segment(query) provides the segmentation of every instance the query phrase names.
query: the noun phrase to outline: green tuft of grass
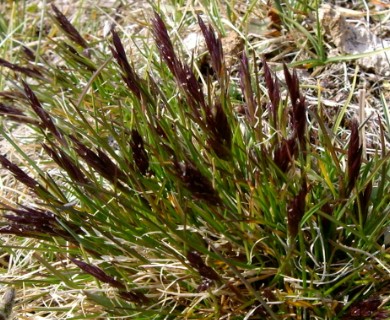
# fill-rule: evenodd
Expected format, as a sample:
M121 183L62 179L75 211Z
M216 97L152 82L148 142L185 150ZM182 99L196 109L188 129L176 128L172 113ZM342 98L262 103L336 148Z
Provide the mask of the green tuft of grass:
M0 113L8 120L31 126L42 140L40 160L25 153L19 141L8 134L4 125L0 129L3 137L13 145L21 160L18 164L0 155L0 163L34 195L35 203L2 203L3 216L0 233L38 239L44 244L43 254L33 255L47 270L46 278L37 280L41 283L60 282L63 289L76 290L101 307L107 317L147 319L173 318L248 319L354 319L356 315L382 320L390 315L387 297L390 292L389 254L382 240L389 224L390 206L389 152L384 142L368 160L363 157L359 123L352 119L347 136L343 139L329 128L321 109L308 109L297 73L283 65L285 85L281 85L264 58L261 67L250 60L245 52L240 56L238 81L232 79L226 67L224 49L212 26L197 18L206 43L212 72L203 74L179 54L162 17L155 12L150 27L156 45L144 49L145 64L142 74L134 67L136 62L129 58L121 34L112 27L110 40L104 44L86 41L64 15L53 5L52 16L66 38L50 43L61 60L61 65L27 54L29 62L24 65L1 60L7 77L18 75L10 90L1 93ZM381 127L381 139L385 142L385 129ZM97 311L93 309L88 316L95 316ZM260 85L260 77L264 80L265 88Z

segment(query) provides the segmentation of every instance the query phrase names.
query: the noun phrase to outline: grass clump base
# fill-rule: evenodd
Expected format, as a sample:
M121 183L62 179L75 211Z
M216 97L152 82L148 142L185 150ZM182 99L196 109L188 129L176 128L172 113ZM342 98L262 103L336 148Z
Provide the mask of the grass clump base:
M25 153L2 126L1 133L15 148L21 161L17 164L1 154L0 163L35 197L35 203L1 202L4 213L0 232L40 240L42 252L33 255L47 270L46 278L35 281L58 281L64 289L77 291L100 307L103 316L142 319L352 319L359 318L386 319L389 315L390 268L383 238L389 219L389 154L385 145L385 128L381 128L383 143L369 159L363 152L359 123L352 119L346 140L331 131L324 120L322 107L308 109L296 73L283 66L285 85L281 85L266 61L256 64L244 53L240 56L238 79L233 79L228 72L221 42L212 28L199 17L198 22L206 43L210 63L207 73L200 72L194 61L189 65L177 52L162 18L155 12L150 28L157 47L142 51L146 67L136 71L135 62L128 58L119 33L112 28L110 42L103 46L84 39L61 12L53 5L52 17L68 39L53 42L53 47L62 59L60 66L36 56L26 49L25 65L16 65L6 61L0 63L17 75L12 90L1 92L0 112L10 120L30 125L42 139L42 160L38 161ZM70 315L80 317L95 317L97 313L68 310Z

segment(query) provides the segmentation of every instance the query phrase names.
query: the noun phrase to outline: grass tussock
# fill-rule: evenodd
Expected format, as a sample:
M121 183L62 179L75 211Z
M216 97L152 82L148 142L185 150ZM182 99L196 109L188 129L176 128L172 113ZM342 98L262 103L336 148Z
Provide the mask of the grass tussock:
M25 154L19 144L1 127L2 136L13 143L22 161L14 164L5 154L0 156L1 165L33 193L34 203L16 203L2 201L3 216L0 233L39 239L45 246L44 253L35 256L48 270L45 278L35 281L61 281L63 290L76 290L99 306L106 317L146 319L363 319L385 319L389 317L390 272L389 255L383 240L390 214L389 152L384 142L385 128L381 128L382 146L368 159L364 159L359 122L351 119L347 137L341 139L332 132L324 118L322 107L309 108L297 72L283 65L285 84L281 84L265 58L255 64L244 51L239 58L239 77L233 80L226 67L224 49L212 26L198 17L199 27L204 37L212 71L202 75L193 60L190 64L178 53L162 17L156 12L151 21L151 31L156 45L146 54L147 64L142 74L137 71L122 42L121 33L112 27L110 39L104 46L85 40L59 9L52 5L52 18L67 38L51 43L62 60L61 66L43 60L36 69L1 60L1 64L15 75L11 90L1 93L0 113L8 120L30 125L42 139L42 158L51 168ZM81 310L69 310L68 316L87 317Z

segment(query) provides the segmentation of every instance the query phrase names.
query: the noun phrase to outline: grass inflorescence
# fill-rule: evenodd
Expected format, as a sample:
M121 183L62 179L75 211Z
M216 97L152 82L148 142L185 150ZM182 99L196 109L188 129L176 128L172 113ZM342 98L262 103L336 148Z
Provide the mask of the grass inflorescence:
M12 90L1 93L0 113L11 121L29 124L42 139L42 163L23 152L16 141L2 128L2 134L18 151L21 161L14 163L4 155L0 156L2 167L7 170L33 194L35 203L17 203L2 201L3 218L0 233L35 238L46 244L48 256L63 263L54 268L49 257L35 256L64 287L80 291L103 309L107 317L209 319L354 319L358 317L387 318L390 287L389 255L382 241L389 219L389 152L384 144L368 159L363 157L359 122L350 120L350 134L343 139L334 135L323 118L321 109L308 109L297 73L283 65L284 86L264 58L259 65L244 52L239 56L239 80L232 79L226 67L223 46L212 27L198 17L213 72L205 75L178 53L162 17L156 12L151 21L151 30L155 43L147 56L148 63L142 74L137 71L123 44L120 32L112 27L109 43L103 48L85 40L54 4L51 16L67 38L52 42L62 60L61 66L42 60L38 68L15 65L2 59L0 64L16 75ZM266 85L260 86L259 77Z

